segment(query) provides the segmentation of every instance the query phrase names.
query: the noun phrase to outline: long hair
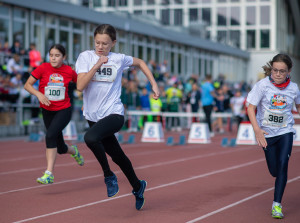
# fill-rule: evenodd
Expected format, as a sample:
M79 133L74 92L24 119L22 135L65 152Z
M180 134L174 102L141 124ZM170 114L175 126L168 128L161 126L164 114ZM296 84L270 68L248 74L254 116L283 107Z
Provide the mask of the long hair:
M289 71L292 68L293 64L291 58L286 54L277 54L277 55L273 57L274 58L267 63L267 64L262 67L264 70L265 77L266 76L270 76L271 74L272 67L274 62L282 62L286 64L288 68Z

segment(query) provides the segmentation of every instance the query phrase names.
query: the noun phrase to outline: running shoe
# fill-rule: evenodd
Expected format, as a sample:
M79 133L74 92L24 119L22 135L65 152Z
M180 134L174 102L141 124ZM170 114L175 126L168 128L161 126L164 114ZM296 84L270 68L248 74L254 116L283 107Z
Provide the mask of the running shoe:
M41 184L52 184L54 182L54 178L53 174L48 174L45 172L43 176L39 178L37 178L37 182Z
M84 159L82 155L80 154L76 145L71 146L73 147L75 151L75 155L71 155L71 157L73 157L80 166L83 166L84 164Z
M116 175L114 173L113 176L111 176L105 177L105 183L107 187L107 193L108 197L114 197L119 191L119 189Z
M272 209L272 217L275 218L280 219L284 218L284 216L282 212L282 206L280 205L275 205Z
M137 210L141 210L144 205L145 201L144 196L144 192L146 188L147 184L147 182L143 180L140 181L141 185L141 186L138 192L132 191L133 194L136 198L136 208Z

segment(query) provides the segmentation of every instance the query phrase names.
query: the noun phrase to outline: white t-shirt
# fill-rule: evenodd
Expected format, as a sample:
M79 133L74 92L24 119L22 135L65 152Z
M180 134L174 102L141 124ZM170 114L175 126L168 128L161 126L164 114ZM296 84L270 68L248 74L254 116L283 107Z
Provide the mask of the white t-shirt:
M295 135L295 129L293 129L294 119L292 113L293 104L300 104L300 93L297 84L291 82L285 89L281 90L276 87L270 82L269 77L266 77L255 84L251 91L249 93L247 97L247 102L253 105L257 106L257 111L256 118L259 126L269 134L264 136L267 138L281 135L292 131Z
M95 122L111 114L117 114L124 115L124 108L120 98L121 92L121 82L123 70L127 69L133 62L133 58L130 56L110 52L108 56L108 62L102 65L100 69L96 72L93 78L89 83L83 91L83 114L87 120ZM96 54L94 50L89 50L81 53L78 58L75 65L77 74L83 73L87 73L96 63L100 57Z
M243 116L242 111L244 104L245 98L242 96L238 97L232 97L230 100L230 104L232 104L233 108L233 114L236 116Z

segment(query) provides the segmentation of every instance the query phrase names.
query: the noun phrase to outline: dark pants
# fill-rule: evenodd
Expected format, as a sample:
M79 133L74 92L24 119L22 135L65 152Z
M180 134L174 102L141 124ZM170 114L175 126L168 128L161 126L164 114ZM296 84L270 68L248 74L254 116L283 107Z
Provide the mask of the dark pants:
M293 142L293 133L286 133L286 134L274 137L266 138L268 145L264 151L269 171L272 176L276 178L275 183L274 201L281 203L282 198L285 188L287 181L288 166L289 158L291 154Z
M124 116L115 114L112 114L102 119L97 122L88 121L90 128L85 134L84 139L87 145L91 150L94 154L102 168L105 176L110 176L112 172L108 163L106 152L112 159L121 169L129 181L133 188L140 184L138 179L132 166L131 162L125 154L120 146L118 141L114 134L119 131L122 127L124 123Z
M213 109L213 105L206 105L208 106L203 106L203 110L205 114L206 124L207 122L210 132L212 132L211 119L211 114Z
M49 148L57 148L57 152L60 154L64 154L68 152L68 147L65 143L62 132L65 127L67 126L70 121L71 117L71 109L70 107L65 109L57 111L51 111L44 109L42 109L43 119L45 126L47 130L46 137L46 147Z

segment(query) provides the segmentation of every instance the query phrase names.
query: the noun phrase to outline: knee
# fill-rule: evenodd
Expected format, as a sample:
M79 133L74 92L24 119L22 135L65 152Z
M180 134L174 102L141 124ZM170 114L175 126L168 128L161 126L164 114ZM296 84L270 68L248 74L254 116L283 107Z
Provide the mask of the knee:
M58 154L66 154L68 151L68 147L65 143L64 145L59 145L57 146L57 150Z
M94 137L90 134L88 134L88 131L84 136L84 140L85 142L88 146L91 145L95 143L97 143L97 142Z

